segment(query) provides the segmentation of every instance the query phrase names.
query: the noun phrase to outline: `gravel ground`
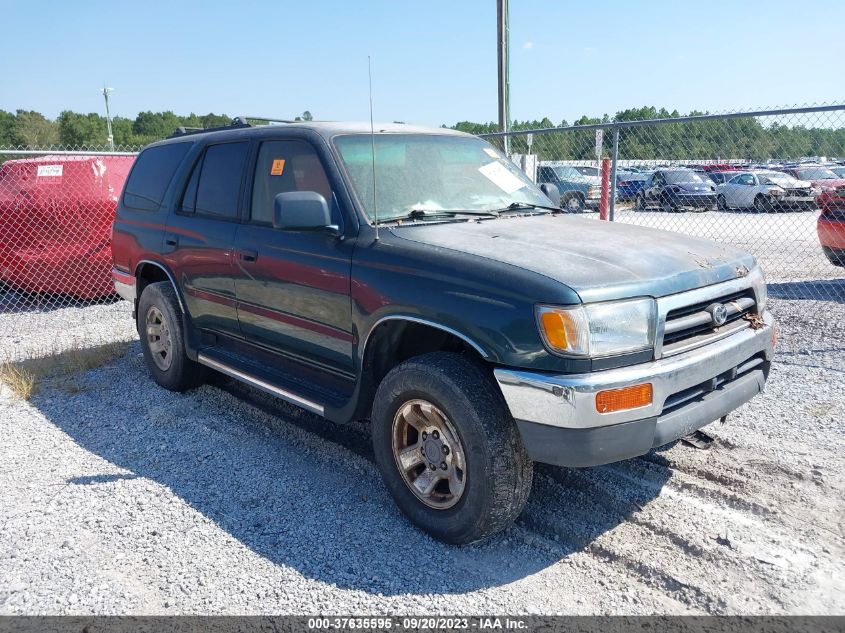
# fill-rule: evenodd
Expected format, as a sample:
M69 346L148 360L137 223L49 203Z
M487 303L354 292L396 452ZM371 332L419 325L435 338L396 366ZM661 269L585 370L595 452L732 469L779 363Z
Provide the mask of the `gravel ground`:
M5 387L0 397L0 614L368 613L767 614L778 613L845 613L845 435L841 421L845 412L845 291L840 283L836 301L772 300L782 333L767 392L708 430L718 440L708 452L676 444L634 460L588 470L538 467L531 501L513 528L483 543L462 547L445 546L411 527L400 515L376 474L364 425L337 427L222 378L189 394L172 394L153 385L134 341L118 361L79 376L46 384L30 402L16 401ZM792 289L813 295L812 287L800 283Z

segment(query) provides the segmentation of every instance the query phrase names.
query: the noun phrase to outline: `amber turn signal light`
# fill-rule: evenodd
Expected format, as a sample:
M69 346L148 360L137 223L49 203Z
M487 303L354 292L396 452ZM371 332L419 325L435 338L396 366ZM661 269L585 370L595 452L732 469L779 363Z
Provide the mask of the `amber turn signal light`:
M618 411L638 408L652 404L653 394L652 383L646 383L618 389L601 391L596 394L596 408L599 413L610 413Z

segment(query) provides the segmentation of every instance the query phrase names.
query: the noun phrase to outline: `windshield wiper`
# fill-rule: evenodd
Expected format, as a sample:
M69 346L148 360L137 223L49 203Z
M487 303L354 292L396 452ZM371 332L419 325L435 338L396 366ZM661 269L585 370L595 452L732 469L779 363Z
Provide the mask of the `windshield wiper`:
M494 210L497 214L504 212L515 211L529 209L540 209L547 210L552 212L561 213L562 209L554 207L525 202L515 202L503 208Z
M481 211L457 209L449 210L417 209L413 209L407 215L398 217L390 218L391 220L408 219L415 220L435 218L451 218L460 215L494 217L498 215L498 211Z

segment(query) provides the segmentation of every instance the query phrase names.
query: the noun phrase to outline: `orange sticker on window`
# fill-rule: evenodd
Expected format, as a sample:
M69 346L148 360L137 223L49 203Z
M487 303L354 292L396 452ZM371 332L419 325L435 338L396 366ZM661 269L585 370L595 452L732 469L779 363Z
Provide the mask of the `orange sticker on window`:
M285 165L285 159L274 159L272 165L270 174L274 176L279 176L283 174L284 169Z

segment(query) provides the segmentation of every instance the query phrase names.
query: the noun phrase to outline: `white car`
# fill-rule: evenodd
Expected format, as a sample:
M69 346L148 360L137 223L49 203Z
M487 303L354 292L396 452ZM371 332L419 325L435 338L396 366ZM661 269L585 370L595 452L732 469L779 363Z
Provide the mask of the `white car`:
M747 172L738 172L725 182L717 186L717 202L720 209L724 210L732 208L741 209L752 208L759 212L766 212L774 210L803 210L816 208L815 198L821 192L809 182L798 180L786 173L775 171L749 171Z

